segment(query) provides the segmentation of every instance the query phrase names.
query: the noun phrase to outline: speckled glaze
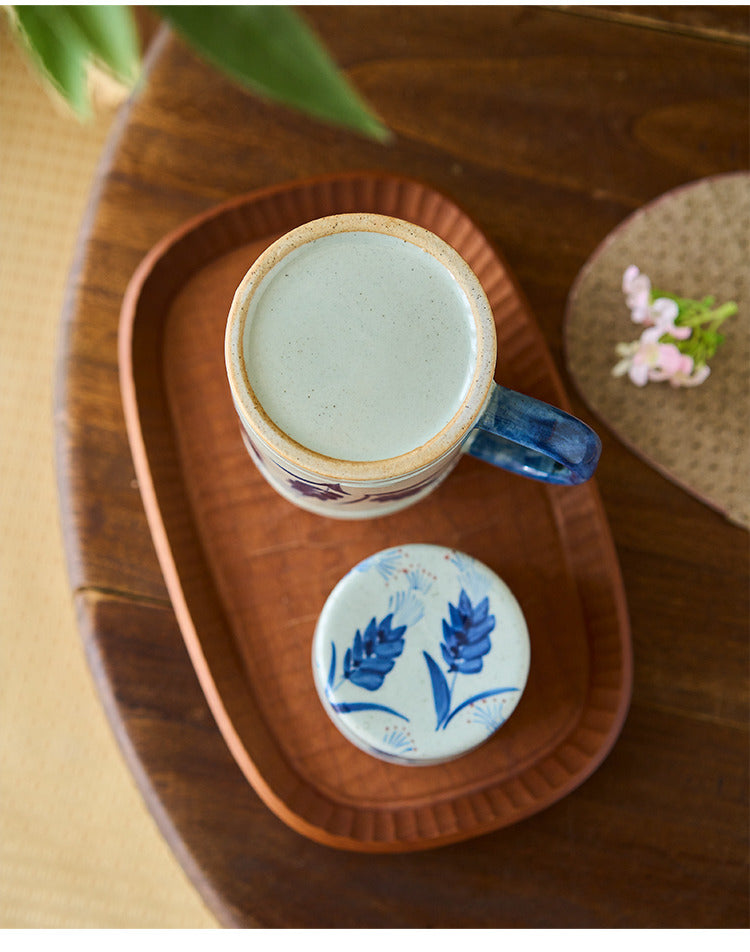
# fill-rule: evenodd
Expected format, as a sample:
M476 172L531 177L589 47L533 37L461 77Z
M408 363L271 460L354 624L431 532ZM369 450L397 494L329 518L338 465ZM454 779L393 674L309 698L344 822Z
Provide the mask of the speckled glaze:
M292 249L265 277L262 286L248 297L242 349L248 381L261 405L275 424L295 441L329 457L365 461L393 458L423 445L452 421L470 387L475 359L475 329L470 300L447 267L420 246L395 235L359 231L326 235Z
M591 476L599 456L599 440L587 426L560 410L495 385L496 339L493 315L484 290L471 269L451 246L424 228L387 216L366 213L337 215L311 221L282 236L255 261L235 293L226 328L225 355L229 383L247 449L266 480L286 499L310 511L339 518L364 518L388 514L422 499L448 475L464 451L519 474L556 483L578 483Z
M312 654L313 675L320 700L333 723L348 740L376 758L406 765L429 765L454 759L482 744L502 726L515 709L524 691L530 664L529 636L521 607L505 583L485 565L459 551L434 545L414 544L383 550L360 563L339 582L328 598L316 626Z

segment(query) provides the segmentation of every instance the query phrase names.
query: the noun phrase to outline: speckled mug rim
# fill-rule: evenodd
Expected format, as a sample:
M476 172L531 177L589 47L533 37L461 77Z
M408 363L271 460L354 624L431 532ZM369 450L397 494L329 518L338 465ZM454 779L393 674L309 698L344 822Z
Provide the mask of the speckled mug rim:
M492 387L497 351L495 327L491 307L480 281L458 252L437 235L418 225L390 216L365 212L330 215L304 223L283 235L262 252L244 276L234 295L228 316L225 338L225 364L235 407L242 423L248 432L289 463L323 478L372 484L414 474L439 461L464 440L484 408ZM451 273L464 291L470 304L476 335L476 355L471 382L461 405L449 422L428 441L405 454L375 461L352 461L328 456L304 446L289 436L267 414L251 387L242 353L242 343L250 299L276 264L295 249L316 239L345 232L373 232L397 237L427 251Z

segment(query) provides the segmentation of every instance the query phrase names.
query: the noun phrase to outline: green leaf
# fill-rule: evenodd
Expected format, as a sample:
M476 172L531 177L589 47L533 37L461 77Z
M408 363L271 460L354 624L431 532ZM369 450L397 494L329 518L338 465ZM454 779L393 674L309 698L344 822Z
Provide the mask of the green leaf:
M111 6L69 6L64 8L85 39L93 55L119 79L126 84L132 84L137 77L140 61L140 47L136 25L131 9L126 6L115 5Z
M317 118L340 124L382 141L389 137L389 131L374 115L341 73L315 35L295 11L285 6L253 6L178 6L156 7L160 14L203 57L236 81L257 93L299 109Z
M18 26L38 66L46 77L80 117L88 117L91 113L88 79L88 71L90 63L97 61L128 85L132 85L137 75L140 57L137 33L131 9L121 6L80 6L17 6L12 8Z
M88 48L80 33L62 8L50 6L21 6L13 8L17 23L35 61L47 78L80 117L90 115L90 108L86 75Z

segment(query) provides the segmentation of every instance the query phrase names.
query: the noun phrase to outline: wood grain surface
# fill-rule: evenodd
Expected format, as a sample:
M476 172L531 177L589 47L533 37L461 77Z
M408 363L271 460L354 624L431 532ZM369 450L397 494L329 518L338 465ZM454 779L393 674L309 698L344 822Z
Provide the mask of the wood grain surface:
M87 656L118 740L158 824L198 889L224 925L276 927L748 927L748 536L639 461L607 432L597 479L620 559L631 618L635 665L633 704L619 741L601 768L574 793L532 818L493 834L429 852L391 857L343 853L315 844L284 826L254 794L223 743L190 663L151 543L126 436L118 384L117 328L123 292L142 256L167 232L220 201L286 180L354 169L376 169L417 178L453 197L502 251L529 300L578 415L588 418L566 375L562 355L562 320L567 293L589 254L629 212L676 185L748 165L747 23L734 7L699 18L600 10L487 7L320 7L305 11L337 59L395 133L385 148L238 92L166 33L155 39L143 91L124 113L106 153L79 247L63 317L56 399L56 437L61 506L71 580Z

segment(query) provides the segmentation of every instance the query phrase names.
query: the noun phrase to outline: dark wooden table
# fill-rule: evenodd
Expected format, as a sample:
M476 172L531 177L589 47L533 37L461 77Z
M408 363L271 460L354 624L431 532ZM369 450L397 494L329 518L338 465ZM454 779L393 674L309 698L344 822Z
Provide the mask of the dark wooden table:
M748 165L748 8L518 8L513 7L319 7L306 11L336 58L396 134L385 148L244 95L194 58L181 43L161 32L152 46L144 91L125 111L105 155L80 244L63 319L56 402L58 472L71 583L89 664L117 739L162 832L209 906L226 926L309 927L748 927L748 537L744 532L659 475L597 424L604 446L598 481L622 566L632 625L635 677L631 710L618 742L600 769L565 800L512 827L447 848L395 856L361 855L322 847L289 830L256 797L228 752L194 675L163 583L134 476L118 391L117 330L122 293L141 257L169 230L220 201L278 182L341 170L376 169L417 178L455 198L503 252L526 294L579 416L593 422L566 373L562 355L562 320L567 294L580 268L602 239L633 210L676 185Z

